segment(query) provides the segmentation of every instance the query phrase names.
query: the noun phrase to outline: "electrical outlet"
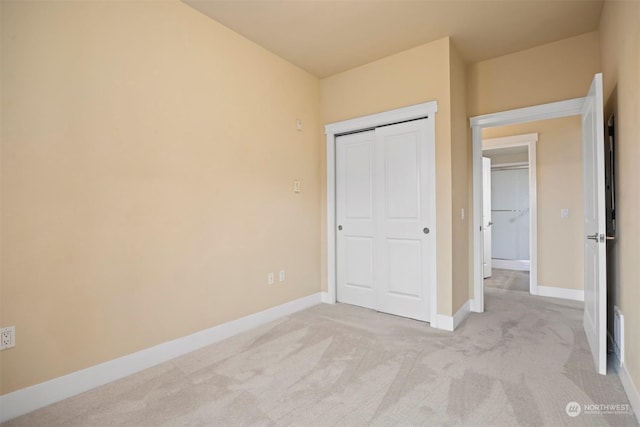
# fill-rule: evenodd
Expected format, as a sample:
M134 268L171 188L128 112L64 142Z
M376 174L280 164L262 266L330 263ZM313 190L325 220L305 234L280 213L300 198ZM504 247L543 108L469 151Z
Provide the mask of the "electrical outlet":
M279 273L279 282L284 282L285 280L285 272L284 270L280 270Z
M15 326L11 326L0 329L0 350L3 350L15 347Z
M267 281L268 285L273 285L275 281L275 277L273 272L270 272L267 276Z

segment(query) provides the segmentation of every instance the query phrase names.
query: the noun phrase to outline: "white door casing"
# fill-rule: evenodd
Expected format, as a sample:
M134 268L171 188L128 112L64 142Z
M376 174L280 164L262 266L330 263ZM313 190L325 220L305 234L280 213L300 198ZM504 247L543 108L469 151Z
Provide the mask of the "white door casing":
M492 273L492 250L491 227L492 223L491 206L491 159L486 157L482 157L483 191L483 265L483 278L491 277Z
M606 239L604 131L602 81L602 74L596 74L586 99L582 116L583 148L584 204L584 298L584 315L583 322L585 331L594 359L596 370L601 374L606 374Z
M426 132L430 141L435 141L435 114L437 110L437 101L424 103L334 123L325 126L326 139L327 195L326 201L327 207L327 291L323 296L323 301L327 303L335 303L337 291L337 276L336 253L337 246L336 197L336 138L341 135L421 118L427 118ZM428 188L424 189L427 193L431 202L428 207L430 216L434 226L430 228L428 243L428 253L432 254L427 261L426 273L429 281L434 286L429 286L429 314L431 327L438 327L437 298L436 244L437 232L435 228L436 215L435 208L435 148L434 143L429 154L430 163L425 172L428 178Z
M405 317L426 321L430 319L428 260L434 254L429 251L430 230L433 226L430 214L430 194L424 190L430 188L428 166L434 163L430 155L434 150L434 142L429 140L427 133L428 118L376 128L375 130L336 137L336 157L337 281L337 300Z

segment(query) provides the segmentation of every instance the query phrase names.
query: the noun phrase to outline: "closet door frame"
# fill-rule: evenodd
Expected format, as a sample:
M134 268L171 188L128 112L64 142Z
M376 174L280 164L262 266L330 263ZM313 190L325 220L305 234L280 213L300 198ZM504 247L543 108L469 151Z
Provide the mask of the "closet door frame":
M435 144L435 114L437 110L437 100L415 105L325 125L326 143L326 202L327 210L326 214L327 264L327 292L323 294L323 302L331 304L336 303L336 195L336 136L373 129L377 127L423 118L428 118L428 136ZM429 260L430 282L430 326L437 328L437 286L436 255ZM435 164L429 169L431 186L428 193L433 195L434 201L431 205L430 217L435 221L436 217L435 196L436 187L435 182ZM432 254L436 254L436 248L437 234L434 226L432 231L433 237L430 241Z

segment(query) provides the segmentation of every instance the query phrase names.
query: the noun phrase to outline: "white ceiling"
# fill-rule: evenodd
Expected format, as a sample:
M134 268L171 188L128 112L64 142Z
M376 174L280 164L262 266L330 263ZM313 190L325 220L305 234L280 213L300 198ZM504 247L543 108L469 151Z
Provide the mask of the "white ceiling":
M466 62L471 63L499 56L595 30L598 26L603 0L352 0L182 0L222 24L320 78L331 75L449 35Z

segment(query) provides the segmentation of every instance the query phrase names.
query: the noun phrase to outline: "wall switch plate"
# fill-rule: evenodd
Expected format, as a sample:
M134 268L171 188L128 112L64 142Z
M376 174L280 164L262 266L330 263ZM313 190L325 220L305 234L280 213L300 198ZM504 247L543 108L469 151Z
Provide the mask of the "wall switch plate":
M561 210L561 218L565 219L569 217L569 209L565 208L564 208L562 209Z
M0 350L3 350L15 347L15 326L8 326L10 327L0 328Z
M279 273L279 282L284 282L285 280L285 272L284 270L280 270Z
M296 129L297 131L301 131L303 130L302 121L300 119L296 119Z
M301 183L299 179L295 179L297 180L294 180L294 186L293 184L294 192L296 193L300 193L301 191Z
M273 285L275 281L274 273L272 272L270 272L267 276L267 281L268 285Z

